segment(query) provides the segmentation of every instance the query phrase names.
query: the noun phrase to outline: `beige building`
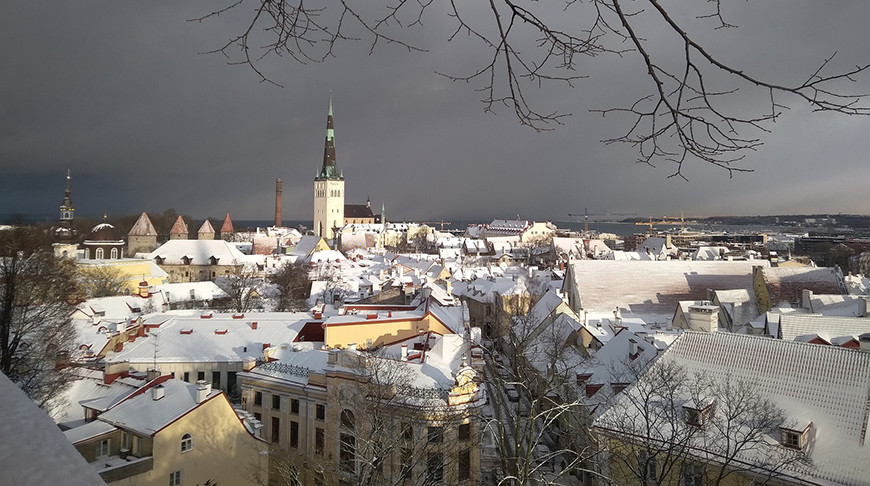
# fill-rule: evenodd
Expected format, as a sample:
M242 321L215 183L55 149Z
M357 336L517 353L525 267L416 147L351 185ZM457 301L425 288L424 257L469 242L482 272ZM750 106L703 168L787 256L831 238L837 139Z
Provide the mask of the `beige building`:
M163 377L156 377L139 389L107 408L106 399L98 398L82 402L86 423L65 431L66 437L109 485L128 486L172 486L212 484L252 485L267 481L267 464L261 452L266 445L251 432L258 430L259 425L238 415L222 392L212 390L207 382L189 384Z
M265 350L264 359L248 372L239 373L243 408L264 424L262 437L273 444L271 484L283 484L282 477L291 471L298 473L301 484L418 484L471 485L480 483L480 408L487 401L477 373L473 347L464 330L454 333L454 328L463 326L462 305L448 306L442 293L429 299L415 312L405 306L375 306L345 309L350 315L330 317L324 324L327 344L299 340Z
M227 276L240 268L245 258L243 254L232 245L222 240L199 240L171 239L148 255L148 259L154 262L169 275L169 283L206 281L213 280L220 276Z

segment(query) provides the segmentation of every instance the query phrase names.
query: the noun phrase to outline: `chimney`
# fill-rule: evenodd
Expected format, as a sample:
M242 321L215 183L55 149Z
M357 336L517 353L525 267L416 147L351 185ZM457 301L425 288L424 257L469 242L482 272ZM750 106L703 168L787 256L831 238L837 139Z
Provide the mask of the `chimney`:
M859 336L859 350L863 352L870 352L870 333L864 333Z
M408 355L408 345L406 344L402 344L401 347L401 360L403 361L407 361Z
M636 341L630 338L629 343L629 352L630 356L634 356L638 354L638 345Z
M328 359L327 364L330 365L336 365L338 360L338 356L339 350L335 349L330 349L328 352Z
M279 177L276 181L276 192L275 215L275 227L282 227L282 216L281 212L282 208L282 182Z
M152 381L160 376L160 372L158 369L154 368L149 368L146 373L146 378L148 382Z
M870 296L860 296L858 300L863 301L863 307L861 308L861 312L860 316L863 317L870 317Z
M159 400L164 397L165 393L165 389L164 389L163 385L157 385L151 388L152 395L152 399L155 401Z
M211 393L211 384L204 380L198 380L196 383L196 401L198 404L203 402L207 396Z
M252 323L251 321L251 329L253 330L257 330L258 328L258 323L257 321L253 321Z
M811 303L813 296L813 291L809 289L802 289L802 307L810 311L811 313Z

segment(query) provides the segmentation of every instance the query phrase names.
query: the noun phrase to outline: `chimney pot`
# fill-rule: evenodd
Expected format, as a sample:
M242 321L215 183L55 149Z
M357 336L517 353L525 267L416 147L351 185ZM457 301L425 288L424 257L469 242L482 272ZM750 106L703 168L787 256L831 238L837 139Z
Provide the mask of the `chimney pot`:
M153 387L152 386L151 392L152 390L152 399L155 401L159 400L164 397L165 393L165 388L161 385L157 385Z

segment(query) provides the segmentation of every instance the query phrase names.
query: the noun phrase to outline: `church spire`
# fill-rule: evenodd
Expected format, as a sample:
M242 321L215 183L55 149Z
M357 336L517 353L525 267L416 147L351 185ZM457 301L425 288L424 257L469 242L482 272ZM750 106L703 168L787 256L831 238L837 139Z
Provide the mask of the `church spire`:
M330 91L328 114L327 121L327 129L324 150L323 162L322 167L315 180L323 180L327 179L338 180L343 179L341 172L337 170L334 134L332 98Z
M60 218L61 222L67 221L72 222L74 214L74 209L72 205L71 198L71 172L69 168L66 179L65 195L62 203L60 207Z

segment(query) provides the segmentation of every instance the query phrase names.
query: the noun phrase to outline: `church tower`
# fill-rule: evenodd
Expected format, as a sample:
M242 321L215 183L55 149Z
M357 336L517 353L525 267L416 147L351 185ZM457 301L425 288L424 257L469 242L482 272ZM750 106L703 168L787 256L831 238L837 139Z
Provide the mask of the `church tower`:
M76 239L77 234L73 225L74 221L74 209L71 199L71 191L70 182L71 180L69 168L66 179L66 185L64 198L60 206L59 217L59 223L54 229L55 244L53 244L55 256L64 257L75 258L77 249Z
M326 137L322 167L316 176L314 182L314 207L313 228L315 235L330 239L334 237L335 230L344 226L344 179L342 173L337 169L336 162L332 102L330 94Z

